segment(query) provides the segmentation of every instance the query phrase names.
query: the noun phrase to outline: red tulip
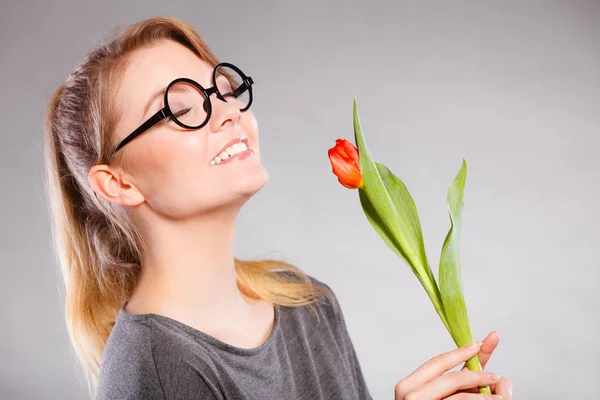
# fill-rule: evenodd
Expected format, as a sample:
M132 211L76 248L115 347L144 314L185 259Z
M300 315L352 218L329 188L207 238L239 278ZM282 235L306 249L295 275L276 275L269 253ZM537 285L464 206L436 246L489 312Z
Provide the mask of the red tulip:
M359 163L359 155L358 150L351 142L340 138L336 140L336 145L328 150L328 154L332 167L333 173L338 177L338 181L345 187L351 189L363 188L363 181Z

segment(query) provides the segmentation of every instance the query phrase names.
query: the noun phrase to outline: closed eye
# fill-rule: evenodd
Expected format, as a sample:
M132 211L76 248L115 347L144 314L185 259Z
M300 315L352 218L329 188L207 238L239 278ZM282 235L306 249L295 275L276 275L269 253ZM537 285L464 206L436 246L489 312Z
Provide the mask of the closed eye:
M232 96L236 98L238 97L246 91L247 87L248 86L244 83L242 83L237 89L232 92L229 92L223 95L224 97L228 96Z
M179 117L183 115L184 115L191 110L191 108L187 108L182 110L174 114L175 117Z
M187 108L174 113L174 114L167 117L167 121L171 121L174 122L172 117L176 117L177 118L183 115L184 115L191 110L191 108Z

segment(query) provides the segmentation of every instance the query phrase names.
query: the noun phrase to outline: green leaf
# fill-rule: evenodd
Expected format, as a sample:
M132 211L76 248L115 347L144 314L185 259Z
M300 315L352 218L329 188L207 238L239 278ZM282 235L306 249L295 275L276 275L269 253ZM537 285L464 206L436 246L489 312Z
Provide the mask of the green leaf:
M445 239L441 253L439 271L439 278L441 297L451 330L452 336L458 347L472 342L472 336L464 296L462 284L459 252L460 248L460 238L459 233L461 225L461 217L463 205L464 189L466 180L467 168L466 161L463 157L462 167L448 190L447 199L451 227Z
M359 189L359 198L364 212L368 220L389 248L399 257L409 264L407 256L403 253L402 248L396 240L393 235L378 215L373 205L365 193L363 189Z
M380 163L373 162L362 134L356 106L356 99L354 99L354 117L355 137L359 150L359 162L364 185L359 191L360 202L367 218L376 231L391 250L408 264L419 280L432 302L446 329L450 332L438 287L426 257L421 227L416 206L408 190L402 181L397 177L384 165Z
M413 270L416 274L430 276L427 272L429 268L425 252L420 224L415 204L404 184L383 165L373 161L362 133L357 111L356 98L354 98L354 127L355 139L359 152L359 163L364 185L360 192L363 197L360 202L365 210L365 203L368 206L364 213L386 242Z

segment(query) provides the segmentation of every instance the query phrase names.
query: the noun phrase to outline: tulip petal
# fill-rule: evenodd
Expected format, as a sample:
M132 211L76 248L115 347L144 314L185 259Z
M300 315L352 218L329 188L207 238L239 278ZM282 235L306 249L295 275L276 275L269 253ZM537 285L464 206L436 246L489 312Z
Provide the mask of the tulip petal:
M359 157L359 153L357 148L350 142L346 140L341 140L340 147L344 150L348 157L355 161L358 166Z
M355 189L362 185L362 176L358 167L353 164L348 162L337 150L337 146L328 151L329 158L332 166L332 172L338 177L338 181L346 188Z

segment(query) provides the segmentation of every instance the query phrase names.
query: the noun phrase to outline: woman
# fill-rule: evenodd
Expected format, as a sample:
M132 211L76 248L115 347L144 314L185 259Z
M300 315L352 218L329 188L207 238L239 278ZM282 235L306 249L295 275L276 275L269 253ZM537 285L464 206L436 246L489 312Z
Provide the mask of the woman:
M66 318L71 339L86 370L91 395L103 399L371 399L338 302L331 288L292 265L276 260L244 261L234 258L234 232L238 213L247 200L267 183L268 173L260 162L258 126L250 107L253 99L253 78L236 65L220 62L192 26L172 18L152 18L132 25L116 38L94 49L54 93L49 102L45 143L49 196L51 200L56 247L66 286ZM431 360L395 386L395 399L448 398L475 398L473 386L496 384L497 391L509 399L509 380L492 381L487 373L466 371L441 375L472 356L480 349L459 349ZM498 340L493 334L487 338L481 356L485 363Z

